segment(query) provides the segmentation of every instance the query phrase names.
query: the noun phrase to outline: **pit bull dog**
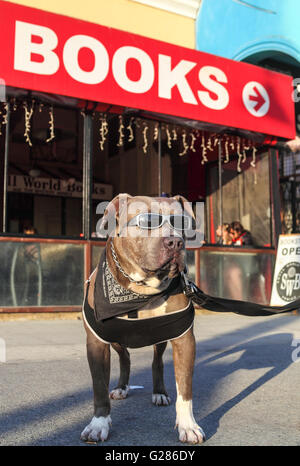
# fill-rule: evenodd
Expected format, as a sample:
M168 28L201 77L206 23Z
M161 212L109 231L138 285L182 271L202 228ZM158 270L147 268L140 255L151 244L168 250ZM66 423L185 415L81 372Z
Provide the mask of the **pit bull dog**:
M192 304L182 291L181 273L185 268L185 230L193 219L192 208L187 213L182 206L189 204L181 195L170 198L153 198L142 196L132 197L127 194L120 194L112 200L104 213L101 223L101 229L105 229L113 220L113 227L109 234L105 250L97 267L86 284L83 311L83 318L87 336L87 355L92 378L94 395L94 416L81 434L81 440L88 442L106 441L111 424L110 409L110 399L123 399L127 397L129 389L130 357L127 347L135 348L150 345L154 345L154 354L152 367L153 381L152 403L157 406L169 405L171 401L165 388L163 374L163 353L169 340L172 344L177 393L176 408L176 422L180 441L193 444L202 443L205 439L204 432L194 419L192 407L192 382L195 354L195 340L193 332L194 309ZM110 345L119 354L120 374L118 384L109 394L110 360Z

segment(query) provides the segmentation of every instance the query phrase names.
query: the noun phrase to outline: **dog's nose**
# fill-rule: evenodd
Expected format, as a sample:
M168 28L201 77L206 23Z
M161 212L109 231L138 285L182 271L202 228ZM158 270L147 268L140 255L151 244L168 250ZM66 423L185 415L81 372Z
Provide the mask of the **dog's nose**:
M169 238L164 238L163 243L166 249L171 250L178 251L182 249L184 244L182 238L174 237L167 237Z

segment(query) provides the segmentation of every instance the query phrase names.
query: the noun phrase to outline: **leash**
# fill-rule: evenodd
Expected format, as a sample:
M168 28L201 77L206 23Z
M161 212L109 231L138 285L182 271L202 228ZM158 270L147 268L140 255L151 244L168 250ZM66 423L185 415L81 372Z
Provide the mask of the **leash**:
M196 284L189 280L184 272L182 272L183 289L183 293L196 304L208 310L219 312L231 312L246 316L266 316L285 313L300 309L300 298L283 306L277 306L261 305L256 303L210 296L197 287Z

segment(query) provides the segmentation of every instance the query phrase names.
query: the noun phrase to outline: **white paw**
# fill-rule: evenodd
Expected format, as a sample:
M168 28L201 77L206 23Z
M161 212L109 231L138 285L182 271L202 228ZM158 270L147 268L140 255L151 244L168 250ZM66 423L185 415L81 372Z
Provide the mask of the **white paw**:
M184 400L179 394L176 403L176 423L175 428L178 427L179 439L181 442L194 444L201 443L205 442L205 436L204 432L200 426L196 422L193 415L192 400Z
M179 440L184 443L188 443L193 444L203 443L205 440L205 434L201 427L195 423L192 427L187 427L178 425Z
M116 388L111 391L109 395L111 399L119 400L121 399L125 399L127 396L129 391L129 387L127 384L125 388L126 389Z
M171 398L163 394L152 394L152 403L157 406L161 406L162 405L167 406L171 404Z
M110 416L102 417L98 417L98 418L94 416L89 424L84 429L81 434L81 440L88 442L92 442L105 441L108 437L110 427L112 423Z

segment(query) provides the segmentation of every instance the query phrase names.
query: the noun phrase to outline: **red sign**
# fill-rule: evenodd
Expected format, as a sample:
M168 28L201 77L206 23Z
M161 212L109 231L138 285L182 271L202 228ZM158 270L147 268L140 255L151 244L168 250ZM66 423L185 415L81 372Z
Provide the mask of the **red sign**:
M291 96L293 90L291 77L251 65L223 58L83 21L5 2L0 0L0 41L1 45L0 78L4 79L7 85L139 109L158 113L162 113L224 126L243 129L290 139L295 138L294 103Z

